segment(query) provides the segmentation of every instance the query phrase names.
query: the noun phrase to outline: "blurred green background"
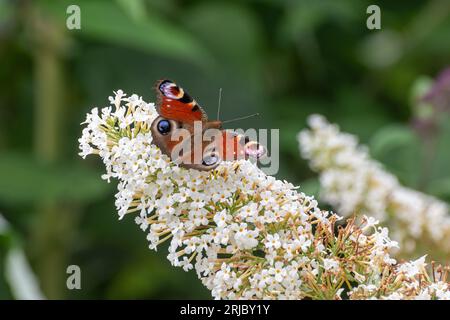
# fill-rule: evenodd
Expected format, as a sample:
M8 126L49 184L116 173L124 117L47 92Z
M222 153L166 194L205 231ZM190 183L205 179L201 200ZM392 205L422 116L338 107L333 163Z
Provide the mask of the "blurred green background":
M383 162L405 185L431 193L445 200L450 200L450 127L446 108L428 111L417 98L430 81L427 77L434 77L450 63L450 2L446 0L375 1L381 10L381 30L367 30L367 8L373 1L357 0L258 0L226 1L196 0L56 0L38 1L0 0L0 213L8 220L15 236L0 234L0 261L11 246L22 246L46 297L78 299L104 298L210 298L210 294L197 279L195 273L171 267L165 256L167 251L162 247L157 253L148 250L145 236L129 217L118 223L114 203L115 183L108 184L99 178L105 168L96 156L84 161L77 155L82 122L90 108L106 106L113 90L122 89L129 94L136 93L149 101L154 100L153 83L160 78L172 78L193 95L213 118L216 113L219 88L223 88L222 120L260 111L262 116L231 124L229 128L280 128L280 170L277 176L299 185L308 193L317 194L317 179L300 158L295 134L305 126L306 115L320 112L369 145L373 156ZM72 264L80 265L82 273L82 290L66 289L66 267ZM75 3L81 8L81 30L66 29L67 7ZM15 297L0 264L0 298L7 299ZM416 123L428 123L432 117L433 131Z

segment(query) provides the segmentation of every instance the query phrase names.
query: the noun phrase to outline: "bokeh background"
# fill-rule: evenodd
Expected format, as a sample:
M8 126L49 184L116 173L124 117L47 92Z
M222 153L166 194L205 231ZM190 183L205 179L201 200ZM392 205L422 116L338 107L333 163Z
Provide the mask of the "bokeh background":
M97 157L83 161L77 154L82 122L90 108L106 106L113 90L121 89L130 94L134 92L150 101L154 100L153 84L156 80L165 77L175 80L196 98L211 116L216 114L219 88L223 88L221 115L224 120L259 111L262 116L231 124L229 128L280 128L280 170L277 177L301 186L306 193L318 194L317 179L299 155L296 133L305 127L306 116L319 112L369 145L373 157L379 160L407 186L450 200L450 127L447 115L450 107L428 110L417 98L429 81L450 64L450 2L446 0L423 1L307 0L250 0L236 1L186 0L53 0L44 1L0 0L0 212L9 223L8 228L0 228L0 299L18 298L11 286L11 276L5 266L8 252L13 248L22 248L45 297L77 299L142 298L155 299L188 298L209 299L210 295L197 279L195 273L171 267L165 256L165 250L156 253L148 250L145 235L135 225L132 216L119 223L114 204L115 182L108 184L99 178L104 169ZM79 265L82 272L82 290L66 289L66 267L72 264ZM81 8L81 30L66 29L67 7L75 3ZM367 30L367 8L372 3L381 7L381 30ZM430 113L440 121L430 124Z

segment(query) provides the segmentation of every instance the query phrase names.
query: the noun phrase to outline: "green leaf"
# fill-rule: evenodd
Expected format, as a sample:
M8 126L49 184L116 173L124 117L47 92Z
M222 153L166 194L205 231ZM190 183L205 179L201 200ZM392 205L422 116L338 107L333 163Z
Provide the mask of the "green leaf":
M0 0L0 24L1 24L13 17L13 9L12 4L10 1Z
M370 150L373 157L381 162L386 166L387 170L398 176L400 180L408 186L412 187L416 187L420 179L422 160L422 154L420 141L414 132L408 127L400 125L390 125L379 130L372 138L370 142Z
M427 191L430 194L445 200L450 201L450 177L446 177L441 179L436 179L432 181L430 181Z
M147 19L139 18L138 21L130 16L130 10L135 14L136 8L125 10L121 9L116 2L106 1L79 0L76 4L80 7L81 15L81 30L68 30L69 34L74 34L84 37L88 37L122 46L144 50L153 53L196 63L204 65L211 61L211 57L199 42L191 35L154 12L146 14ZM64 29L67 17L66 9L73 1L65 0L59 1L41 0L39 3L45 11L53 15Z
M230 62L235 66L239 66L248 72L249 68L259 66L261 55L263 51L262 44L262 28L253 12L249 11L245 7L235 3L223 2L204 2L194 6L186 12L186 16L194 18L186 20L186 26L190 30L206 43L211 50L223 63Z
M335 97L333 97L333 103L335 106L333 117L329 120L339 124L342 130L357 135L361 141L367 141L377 130L388 122L389 118L385 110L383 105L378 102L367 90L356 90L352 87L345 84L337 84L336 93Z
M319 199L320 193L320 183L318 178L311 178L300 183L300 187L299 191L300 191L308 195L312 195L317 199Z
M64 201L78 201L82 202L96 199L106 194L110 189L106 182L101 180L99 173L77 164L73 164L61 166L50 166L44 165L34 160L30 156L15 154L4 154L0 156L0 192L0 202L11 204L30 204L39 201L55 200Z
M325 113L328 105L327 102L316 98L300 97L292 97L288 98L285 98L272 102L269 112L275 113L270 115L270 125L275 128L280 128L280 149L284 152L299 155L298 142L296 137L300 130L306 128L306 118L313 113ZM295 122L291 120L295 118Z
M301 41L303 36L318 29L320 25L333 19L339 23L346 23L353 22L357 17L356 12L364 12L359 10L361 6L351 1L346 0L342 1L326 0L317 1L305 0L298 0L298 1L286 4L286 15L283 23L281 27L281 36L285 38L289 38L296 42Z
M404 146L416 141L417 141L415 136L413 132L408 128L401 125L391 125L380 129L373 137L370 143L370 149L372 154L376 157L382 156L396 148Z
M445 177L446 179L450 179L450 170L449 166L450 162L450 150L449 146L450 136L450 119L449 115L441 114L439 116L437 136L435 139L435 142L431 141L427 141L427 152L431 153L431 162L429 176L425 178L427 178L430 184L435 180L439 181Z
M197 280L192 271L188 273L170 268L167 261L153 254L143 256L137 256L137 259L129 263L121 270L116 275L112 280L108 289L108 298L113 299L122 299L156 297L164 298L169 291L172 295L183 297L188 296L195 298L208 298L208 293ZM180 283L186 284L180 287Z
M430 119L434 113L434 109L432 105L422 100L422 98L425 94L429 92L433 84L433 82L431 78L424 76L422 76L415 80L411 88L410 97L411 104L413 113L417 119Z
M142 0L116 0L116 1L128 14L134 21L143 21L147 18L147 14L145 6L145 2Z

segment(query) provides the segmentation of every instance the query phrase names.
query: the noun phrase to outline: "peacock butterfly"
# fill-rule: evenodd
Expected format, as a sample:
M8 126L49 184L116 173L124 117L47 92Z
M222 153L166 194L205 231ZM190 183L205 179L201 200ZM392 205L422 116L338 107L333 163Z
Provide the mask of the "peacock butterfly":
M218 120L210 121L202 107L186 92L171 80L161 80L156 83L157 101L156 109L159 115L152 123L151 130L154 144L173 161L183 167L205 171L214 169L223 161L230 161L251 158L257 159L265 154L265 148L255 141L251 141L248 137L222 128L222 121Z

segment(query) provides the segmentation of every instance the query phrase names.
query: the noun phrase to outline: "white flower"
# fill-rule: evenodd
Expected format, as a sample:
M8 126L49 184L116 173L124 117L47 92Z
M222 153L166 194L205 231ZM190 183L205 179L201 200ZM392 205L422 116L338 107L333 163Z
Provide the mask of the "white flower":
M365 215L375 220L367 221L365 229L369 229L378 220L390 227L395 240L402 244L402 253L414 252L418 244L431 243L430 249L440 251L448 255L450 251L450 212L447 205L439 200L419 192L402 187L393 175L385 171L381 164L371 159L366 147L358 145L357 137L340 131L338 126L327 122L325 118L319 115L315 115L308 118L309 128L297 134L302 156L309 160L311 168L320 173L321 199L329 203L341 214L348 216L356 214L361 216Z
M266 248L270 249L274 248L275 249L279 249L281 246L280 238L279 234L276 234L272 235L270 234L266 236L266 239L265 244Z
M387 269L394 275L385 279L396 279L395 273L402 267L391 267L395 262L387 252L397 244L389 239L387 229L378 228L376 221L366 219L366 232L351 224L336 237L332 228L341 218L331 212L320 210L315 199L297 191L293 185L266 175L253 164L245 160L221 163L214 171L202 172L178 167L153 144L150 126L157 114L153 104L146 103L137 94L127 98L121 90L110 101L112 106L100 110L94 109L87 116L80 140L80 155L96 154L101 158L106 169L103 179L118 179L115 205L120 219L136 213L135 221L146 234L150 249L155 250L165 241L170 241L167 258L173 266L180 267L187 271L193 269L215 299L301 299L312 294L319 286L323 291L329 290L329 297L333 298L340 295L341 291L336 285L344 283L345 273L339 270L345 266L360 273L358 280L364 282L352 291L351 298L368 297L367 288L373 288L368 298L377 297L382 298L379 288L383 286L381 274ZM431 284L408 279L408 297L415 297ZM433 296L446 298L448 290L445 286L439 286L430 291ZM335 136L328 144L336 147L342 145L342 141ZM347 160L343 155L336 161L341 164ZM324 156L316 165L322 165L327 160ZM336 247L337 239L348 239ZM355 257L346 257L347 252L354 252ZM440 210L436 209L434 215L439 215ZM355 144L350 137L346 139Z
M223 228L231 221L232 217L230 214L228 214L226 210L219 211L221 212L215 214L213 219L216 224L218 228Z
M338 261L334 259L330 259L326 258L324 259L323 260L323 266L326 271L334 272L338 272L340 268L340 265Z
M400 300L404 299L404 297L401 293L395 292L393 293L388 296L384 297L385 300Z
M449 284L441 281L436 282L438 283L434 283L430 285L429 290L430 291L434 294L437 299L442 300L450 300L450 297Z
M241 223L236 229L236 234L235 232L234 238L238 247L245 250L246 249L251 249L257 246L258 244L257 236L259 235L259 231L257 230L249 230L246 223Z
M403 272L406 276L411 278L414 277L420 273L424 269L426 265L425 261L426 255L425 255L420 258L416 260L411 262L405 263L399 266L399 272Z
M281 262L276 262L274 267L270 268L269 270L269 274L274 275L274 277L275 281L279 282L283 281L283 280L287 273L286 269L284 268L284 264Z

